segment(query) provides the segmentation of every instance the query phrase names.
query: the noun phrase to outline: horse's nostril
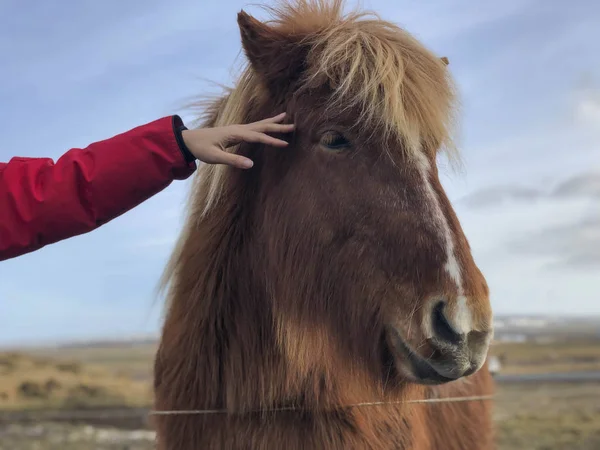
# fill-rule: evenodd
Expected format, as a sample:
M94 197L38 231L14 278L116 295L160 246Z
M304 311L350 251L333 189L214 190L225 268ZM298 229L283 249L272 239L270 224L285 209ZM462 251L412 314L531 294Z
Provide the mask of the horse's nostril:
M442 300L433 308L433 319L432 317L433 329L437 338L441 341L445 341L455 345L457 345L462 341L463 336L456 332L450 324L445 316L444 311L446 304Z

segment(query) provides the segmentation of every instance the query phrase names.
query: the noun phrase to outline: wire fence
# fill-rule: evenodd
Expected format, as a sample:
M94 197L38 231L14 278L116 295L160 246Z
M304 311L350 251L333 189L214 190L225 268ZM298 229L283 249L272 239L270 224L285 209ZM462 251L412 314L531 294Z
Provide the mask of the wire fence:
M24 423L36 423L56 421L61 422L96 422L106 424L117 424L122 425L128 422L133 426L146 426L150 424L153 416L160 415L198 415L203 415L217 413L223 413L227 411L221 410L160 411L155 411L149 408L124 408L71 409L57 409L22 411L0 411L0 425ZM496 401L502 398L492 395L484 395L480 396L443 398L396 402L370 402L345 406L351 408L367 406L378 406L383 407L396 404L419 404L430 405L454 402L485 401ZM294 408L285 408L277 410L271 412L297 410Z
M144 428L150 425L153 415L166 415L171 413L181 415L191 414L198 415L227 412L222 410L172 411L154 411L150 408L144 407L91 407L90 408L56 409L7 411L0 411L0 425L24 423L48 422L52 421L63 422L82 422L124 426L133 428L138 427ZM521 384L545 382L572 383L591 381L600 382L600 371L591 371L589 372L558 374L543 374L536 377L518 376L500 376L494 377L503 384L514 382ZM482 396L428 399L406 401L400 403L424 404L433 405L443 403L462 401L482 401L505 402L511 400L501 395L482 395ZM374 402L346 406L346 407L369 406L387 406L386 402Z

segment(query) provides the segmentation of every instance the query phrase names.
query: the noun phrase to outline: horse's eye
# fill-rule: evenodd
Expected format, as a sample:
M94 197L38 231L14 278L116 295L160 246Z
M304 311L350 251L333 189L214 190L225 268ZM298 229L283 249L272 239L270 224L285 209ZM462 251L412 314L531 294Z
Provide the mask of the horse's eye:
M335 150L342 150L347 148L350 146L350 142L340 133L333 131L328 131L321 136L320 143L321 145L328 149Z

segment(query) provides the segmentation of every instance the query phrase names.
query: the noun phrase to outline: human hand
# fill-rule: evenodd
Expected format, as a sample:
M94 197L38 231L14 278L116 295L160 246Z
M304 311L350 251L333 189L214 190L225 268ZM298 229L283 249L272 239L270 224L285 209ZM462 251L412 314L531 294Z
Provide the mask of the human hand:
M283 124L279 123L285 118L286 112L279 115L256 122L242 125L231 125L218 127L189 130L183 130L182 135L183 141L193 155L200 161L211 164L224 164L243 169L247 169L253 166L253 162L245 157L224 151L226 148L242 142L261 143L278 147L287 147L288 142L270 136L265 133L288 133L294 131L294 124Z

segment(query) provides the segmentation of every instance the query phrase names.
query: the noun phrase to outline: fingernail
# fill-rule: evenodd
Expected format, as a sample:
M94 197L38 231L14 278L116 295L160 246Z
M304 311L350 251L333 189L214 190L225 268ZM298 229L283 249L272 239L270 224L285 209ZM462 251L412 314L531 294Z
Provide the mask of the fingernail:
M248 159L243 159L241 162L241 166L244 168L249 168L253 167L253 161Z

